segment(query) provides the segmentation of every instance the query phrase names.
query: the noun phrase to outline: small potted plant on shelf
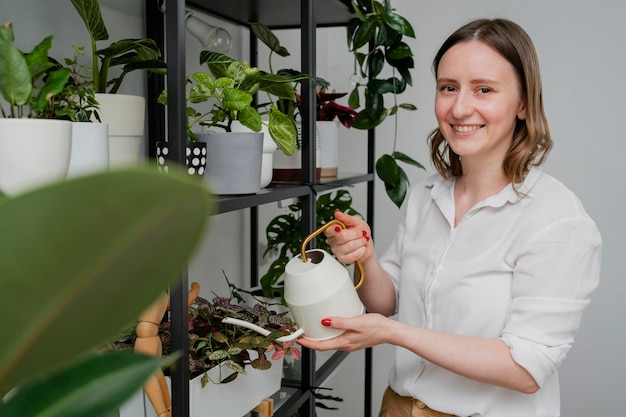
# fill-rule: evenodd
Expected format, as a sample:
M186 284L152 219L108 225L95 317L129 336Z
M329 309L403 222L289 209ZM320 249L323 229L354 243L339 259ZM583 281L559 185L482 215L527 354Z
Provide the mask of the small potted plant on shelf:
M90 69L79 62L79 58L84 55L84 46L74 46L74 55L72 59L68 58L64 60L65 67L70 70L70 76L62 91L52 97L40 114L40 117L50 119L68 120L72 122L72 147L68 173L68 177L78 176L108 169L109 165L109 150L108 123L102 123L98 114L99 106L95 96L95 90L91 78L85 74ZM54 71L64 68L62 64L50 58L56 65L47 71Z
M88 31L91 47L91 75L97 99L100 105L99 113L102 121L109 124L110 165L115 166L139 163L141 142L143 138L145 113L145 98L141 96L118 94L120 86L128 73L138 70L143 70L150 73L165 74L167 64L160 59L161 53L154 40L147 38L137 38L119 40L102 49L98 48L97 43L110 38L102 16L98 0L70 0ZM112 70L121 68L121 72L114 75Z
M416 106L409 103L398 103L397 97L406 91L407 86L412 85L411 70L414 66L413 54L408 44L404 42L403 37L415 37L413 28L408 20L399 14L391 5L391 1L365 0L340 0L356 12L356 17L349 21L347 27L347 38L349 49L354 55L358 71L353 77L366 81L356 83L349 97L349 106L360 110L353 127L357 129L369 130L378 126L389 116L397 116L399 109L415 110ZM376 163L376 173L384 183L387 194L394 204L400 207L405 197L409 184L408 176L398 162L402 162L424 169L422 165L407 155L396 150L397 132L396 127L392 152L379 157ZM393 105L386 108L384 98L389 94L393 96ZM391 77L383 77L390 69L392 73ZM365 98L361 106L361 96Z
M6 103L6 108L0 103L1 116L0 125L0 144L2 148L0 155L0 191L9 194L16 194L48 182L62 180L66 178L70 156L71 138L71 123L66 121L37 119L51 97L61 92L70 76L70 70L62 68L46 73L54 64L48 60L48 52L52 44L52 36L47 37L34 47L30 53L24 53L14 45L14 33L12 24L8 22L0 27L0 92Z
M189 350L190 408L192 416L205 416L242 415L280 388L283 358L287 355L299 360L301 352L290 342L282 341L281 337L287 336L295 330L295 324L286 314L273 311L267 303L257 300L250 302L250 293L239 289L228 281L231 294L227 297L215 296L211 301L193 294L189 310ZM134 350L137 338L132 325L107 349L120 350ZM159 324L158 333L164 357L171 354L170 341L170 322L166 318ZM120 410L120 417L135 416L132 402L144 403L140 396ZM237 324L226 322L233 319ZM199 292L199 286L194 282L195 286ZM166 367L165 374L170 373Z
M322 86L316 88L316 127L319 133L321 149L321 177L336 177L338 173L338 157L339 151L338 147L339 129L339 123L346 128L351 127L355 121L357 113L354 109L340 104L334 101L347 95L347 93L328 92L326 87Z
M263 254L264 258L278 251L277 257L270 265L267 271L260 279L261 291L262 295L269 298L279 298L282 304L286 306L284 298L284 289L280 280L284 274L285 268L290 259L299 254L303 240L301 232L302 228L301 205L300 202L288 206L288 213L281 214L273 218L266 227L267 246ZM352 197L348 191L342 189L332 193L318 195L316 202L316 228L322 227L327 222L334 219L334 211L339 210L351 215L360 215L360 213L352 207ZM316 247L325 250L330 253L330 248L323 233L316 238Z
M260 112L253 104L253 95L262 90L285 91L281 96L293 95L289 81L281 77L270 77L247 63L238 61L220 53L210 52L201 52L200 62L207 65L210 72L195 72L188 81L191 85L186 101L191 105L187 107L187 133L190 138L200 137L207 145L207 166L205 175L212 180L217 194L252 194L259 191L263 150L263 137L262 126L266 124L269 135L284 154L292 154L295 149L296 129L293 121L275 107L270 108L268 121L263 120ZM203 112L197 110L197 104L209 102L210 108ZM159 103L167 104L167 90L159 96ZM202 126L208 130L204 133L194 132L195 126Z

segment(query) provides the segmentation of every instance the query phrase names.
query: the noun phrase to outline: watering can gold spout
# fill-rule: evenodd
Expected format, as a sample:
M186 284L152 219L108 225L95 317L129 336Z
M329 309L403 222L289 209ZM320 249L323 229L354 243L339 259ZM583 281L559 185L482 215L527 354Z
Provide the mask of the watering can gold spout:
M306 250L306 245L315 237L331 226L338 225L345 229L345 225L338 220L332 220L308 236L303 242L300 255L293 258L288 262L285 268L284 293L285 300L295 321L304 332L305 339L322 340L333 338L341 334L343 330L329 328L321 325L321 320L330 316L343 317L351 317L364 313L364 308L356 291L363 283L365 276L360 261L355 262L360 274L359 282L355 286L346 268L327 252L321 249Z

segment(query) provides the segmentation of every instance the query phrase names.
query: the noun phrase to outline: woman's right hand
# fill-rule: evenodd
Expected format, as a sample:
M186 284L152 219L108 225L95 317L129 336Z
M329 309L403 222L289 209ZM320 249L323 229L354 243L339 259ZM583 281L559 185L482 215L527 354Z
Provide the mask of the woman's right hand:
M362 262L371 257L374 253L373 243L371 240L371 230L368 224L364 220L359 217L346 214L340 211L335 211L335 218L343 223L347 229L342 229L339 225L326 229L324 233L333 253L341 263L351 264L359 260Z

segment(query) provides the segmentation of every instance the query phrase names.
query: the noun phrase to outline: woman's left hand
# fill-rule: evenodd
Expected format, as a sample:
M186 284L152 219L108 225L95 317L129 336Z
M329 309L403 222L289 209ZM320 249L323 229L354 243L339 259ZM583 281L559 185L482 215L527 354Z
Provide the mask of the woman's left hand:
M380 314L373 313L369 313L350 318L332 317L323 320L323 324L331 328L345 330L342 334L329 340L319 341L310 340L305 338L299 338L296 343L308 348L322 351L331 350L355 351L387 342L384 335L389 334L389 327L392 325L393 321Z

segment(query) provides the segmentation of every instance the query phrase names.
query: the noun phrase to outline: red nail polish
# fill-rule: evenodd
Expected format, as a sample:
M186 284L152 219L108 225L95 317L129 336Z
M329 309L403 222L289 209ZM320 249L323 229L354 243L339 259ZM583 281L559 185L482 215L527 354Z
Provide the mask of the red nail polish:
M365 238L368 243L370 240L370 238L366 236Z
M321 324L326 327L330 327L331 325L331 320L327 318L321 320Z
M340 226L336 226L334 230L336 231L334 232L338 232L337 233L341 231L341 227Z
M367 233L364 229L362 232L363 237L367 236Z

